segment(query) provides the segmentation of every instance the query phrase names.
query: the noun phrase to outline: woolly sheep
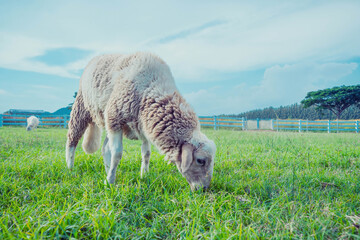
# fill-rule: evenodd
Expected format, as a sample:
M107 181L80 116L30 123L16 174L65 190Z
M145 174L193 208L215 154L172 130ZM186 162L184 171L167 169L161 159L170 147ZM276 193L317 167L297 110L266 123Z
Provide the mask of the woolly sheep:
M180 94L176 86L169 68L163 60L150 53L138 53L129 55L104 55L93 58L85 69L80 80L79 90L72 109L69 125L66 147L66 159L68 168L72 168L74 164L75 149L81 137L85 133L82 146L86 153L94 153L100 146L101 132L104 127L107 133L102 149L102 153L108 182L113 185L117 167L122 156L123 146L123 135L130 139L138 139L142 140L141 153L142 157L141 172L141 178L149 169L149 163L151 151L151 143L159 149L166 159L175 164L180 172L188 181L192 190L209 187L213 172L214 160L216 147L213 141L208 139L200 130L200 124L196 114Z
M36 129L39 124L39 119L35 116L29 116L31 117L27 118L27 126L26 130L29 131L34 130L32 129Z

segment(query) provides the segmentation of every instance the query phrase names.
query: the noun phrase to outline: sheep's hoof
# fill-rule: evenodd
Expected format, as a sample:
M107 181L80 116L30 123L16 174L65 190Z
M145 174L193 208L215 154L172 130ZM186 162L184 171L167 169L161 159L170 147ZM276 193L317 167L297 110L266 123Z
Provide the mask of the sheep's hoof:
M140 177L143 178L148 174L149 170L148 164L147 166L141 166Z
M145 171L140 173L140 178L143 179L148 175L148 171Z
M109 183L107 179L106 178L103 182L104 184L104 188L112 189L113 184Z
M114 184L115 182L115 180L112 181L107 179L107 177L104 181L104 184L109 186Z

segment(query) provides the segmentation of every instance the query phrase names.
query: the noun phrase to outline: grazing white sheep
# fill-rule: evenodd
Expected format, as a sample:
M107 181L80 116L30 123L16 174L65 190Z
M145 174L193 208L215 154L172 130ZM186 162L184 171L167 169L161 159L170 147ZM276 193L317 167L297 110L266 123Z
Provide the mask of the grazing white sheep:
M29 131L34 130L32 129L36 129L39 124L39 119L35 116L29 116L31 117L27 118L27 126L26 130Z
M78 142L84 133L83 148L86 153L93 153L100 147L101 135L101 129L106 128L107 136L104 142L102 150L107 177L107 181L111 184L115 182L116 169L122 156L123 146L123 134L130 139L138 139L142 141L141 151L142 155L141 176L148 171L151 147L150 143L157 147L161 152L166 155L166 159L176 164L179 171L188 181L192 189L205 188L209 186L212 176L216 147L213 141L209 140L200 130L200 123L195 113L180 94L176 86L169 68L165 62L155 55L148 53L138 53L130 55L105 55L96 57L87 65L81 78L79 90L72 109L67 138L66 151L66 161L69 168L73 168L75 151Z

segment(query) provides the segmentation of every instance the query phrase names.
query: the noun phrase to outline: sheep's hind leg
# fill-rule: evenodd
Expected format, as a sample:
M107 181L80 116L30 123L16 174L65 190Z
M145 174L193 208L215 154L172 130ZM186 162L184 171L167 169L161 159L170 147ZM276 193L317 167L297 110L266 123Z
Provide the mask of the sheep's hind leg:
M142 161L141 168L141 179L149 170L149 163L151 151L151 146L148 140L143 140L143 142L141 148Z
M107 181L111 184L115 183L116 174L116 170L122 156L123 146L122 140L123 136L122 130L115 132L108 131L108 142L109 148L111 155L111 159L110 166L109 170L107 174Z
M82 94L80 92L76 98L72 109L71 114L70 120L68 126L68 130L66 148L66 160L68 168L71 169L74 165L75 151L78 143L85 131L91 121L90 113L85 109L83 102Z
M104 161L104 165L105 169L107 175L108 173L110 168L111 162L111 153L109 145L109 141L108 137L106 137L103 144L102 151L103 159Z

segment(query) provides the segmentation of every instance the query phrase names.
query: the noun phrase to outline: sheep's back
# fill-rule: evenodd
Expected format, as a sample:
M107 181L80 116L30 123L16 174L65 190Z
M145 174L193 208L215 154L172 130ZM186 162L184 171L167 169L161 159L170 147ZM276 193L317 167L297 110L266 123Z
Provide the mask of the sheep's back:
M110 96L113 90L114 84L113 80L112 80L114 72L115 67L119 62L123 56L121 55L104 55L93 58L90 62L86 67L80 80L80 94L82 94L84 100L84 104L85 108L89 111L94 121L100 126L104 126L103 113Z
M27 124L33 126L37 126L39 124L39 120L38 118L34 116L30 116L27 120Z
M117 117L122 118L125 122L135 120L137 117L138 110L141 100L145 96L151 96L155 98L161 96L172 94L177 90L169 68L159 57L149 53L137 53L129 55L106 55L95 57L88 65L85 69L80 81L80 91L83 96L85 108L89 111L94 121L100 126L104 126L104 116L105 110L112 111L122 115Z

